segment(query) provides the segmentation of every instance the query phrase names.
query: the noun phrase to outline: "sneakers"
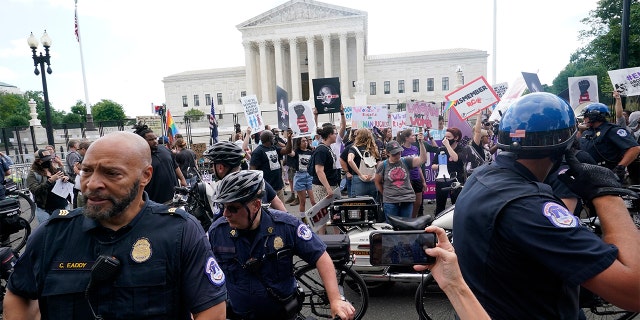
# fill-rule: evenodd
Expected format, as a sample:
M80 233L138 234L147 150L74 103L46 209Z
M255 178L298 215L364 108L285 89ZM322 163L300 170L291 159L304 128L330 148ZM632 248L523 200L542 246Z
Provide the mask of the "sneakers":
M295 195L292 193L289 198L288 197L285 201L285 204L289 204L295 200L296 199L297 199Z

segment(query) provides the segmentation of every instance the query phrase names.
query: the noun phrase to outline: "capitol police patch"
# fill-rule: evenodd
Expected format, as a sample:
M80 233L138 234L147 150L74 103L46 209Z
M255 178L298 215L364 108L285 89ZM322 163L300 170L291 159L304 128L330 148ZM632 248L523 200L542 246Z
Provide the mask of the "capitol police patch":
M621 128L616 131L617 135L621 137L626 137L628 133L626 129Z
M205 271L207 274L209 279L214 285L219 286L223 285L225 282L225 276L222 270L215 259L213 257L209 257L206 263L205 267Z
M563 206L557 203L552 202L548 202L544 204L543 211L544 216L555 226L561 228L573 228L578 225L577 218Z
M302 239L307 241L311 239L312 237L312 232L306 224L300 224L297 229L297 236Z

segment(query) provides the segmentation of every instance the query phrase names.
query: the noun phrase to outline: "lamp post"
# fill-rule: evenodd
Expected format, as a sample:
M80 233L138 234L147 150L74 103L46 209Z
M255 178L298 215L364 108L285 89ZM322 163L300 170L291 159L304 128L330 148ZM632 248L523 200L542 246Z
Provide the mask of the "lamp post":
M43 92L44 98L46 121L47 121L46 125L47 143L55 147L54 141L52 124L50 106L48 95L47 85L44 65L47 64L46 72L50 74L52 73L52 69L50 67L50 59L49 48L52 42L45 29L45 31L40 40L45 50L45 56L40 51L39 55L35 52L39 44L32 32L27 40L29 46L32 50L35 69L34 71L35 75L42 75ZM39 65L40 70L37 69Z
M461 66L459 64L456 69L457 79L457 83L456 88L462 87L464 84L464 79L463 70Z

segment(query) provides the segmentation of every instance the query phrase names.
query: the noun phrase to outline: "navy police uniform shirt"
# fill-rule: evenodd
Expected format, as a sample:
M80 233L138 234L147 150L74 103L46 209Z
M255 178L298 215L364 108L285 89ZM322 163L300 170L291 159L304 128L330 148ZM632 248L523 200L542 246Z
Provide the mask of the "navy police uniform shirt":
M324 242L305 224L295 217L285 212L270 209L262 211L259 227L253 231L253 241L247 235L247 231L232 229L224 217L217 220L213 223L209 231L209 238L216 257L225 274L230 305L235 313L246 318L265 319L282 319L283 305L277 300L289 297L294 293L296 286L293 274L293 255L297 255L309 264L314 265L327 248ZM267 286L279 297L277 298L268 292Z
M145 193L145 205L131 222L117 231L105 228L95 221L84 216L81 207L71 212L64 210L56 211L49 220L32 234L24 254L20 257L8 282L8 288L15 294L30 299L38 299L43 319L93 319L85 294L91 275L91 268L100 255L113 256L119 260L120 268L112 280L104 282L94 282L89 292L89 299L94 310L105 319L191 319L191 313L199 313L226 300L225 278L211 251L206 235L195 218L185 212L149 201Z
M617 259L618 251L614 245L605 243L585 227L581 226L578 219L567 210L548 185L538 182L531 172L507 152L502 152L493 164L479 168L469 178L457 201L454 219L454 234L456 251L464 278L490 316L495 319L577 319L579 310L578 301L579 285L608 268Z
M633 136L625 129L609 122L601 124L598 128L590 128L582 133L580 140L581 149L587 151L599 165L604 166L611 169L618 165L627 150L638 145Z

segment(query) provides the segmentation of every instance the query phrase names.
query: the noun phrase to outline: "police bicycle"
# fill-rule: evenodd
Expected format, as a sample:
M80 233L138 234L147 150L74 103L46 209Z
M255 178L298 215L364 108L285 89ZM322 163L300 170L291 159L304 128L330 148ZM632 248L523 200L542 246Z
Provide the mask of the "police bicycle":
M586 319L611 320L640 319L640 313L623 310L611 304L605 300L581 287L580 300L580 306L585 315ZM628 196L622 196L624 201L635 225L640 231L640 199L634 199ZM586 217L580 220L582 224L597 235L602 236L602 232L600 222L596 215L591 212L585 207ZM634 185L626 187L640 196L640 185Z
M367 287L364 281L356 271L352 269L355 258L349 251L349 237L344 234L338 234L334 235L318 235L327 245L327 252L333 261L336 272L337 283L341 295L344 299L352 304L355 309L354 319L362 319L364 316L368 307L369 297ZM302 259L294 263L294 277L296 278L301 294L301 309L299 313L299 319L332 319L329 299L318 269L313 265L306 264Z

